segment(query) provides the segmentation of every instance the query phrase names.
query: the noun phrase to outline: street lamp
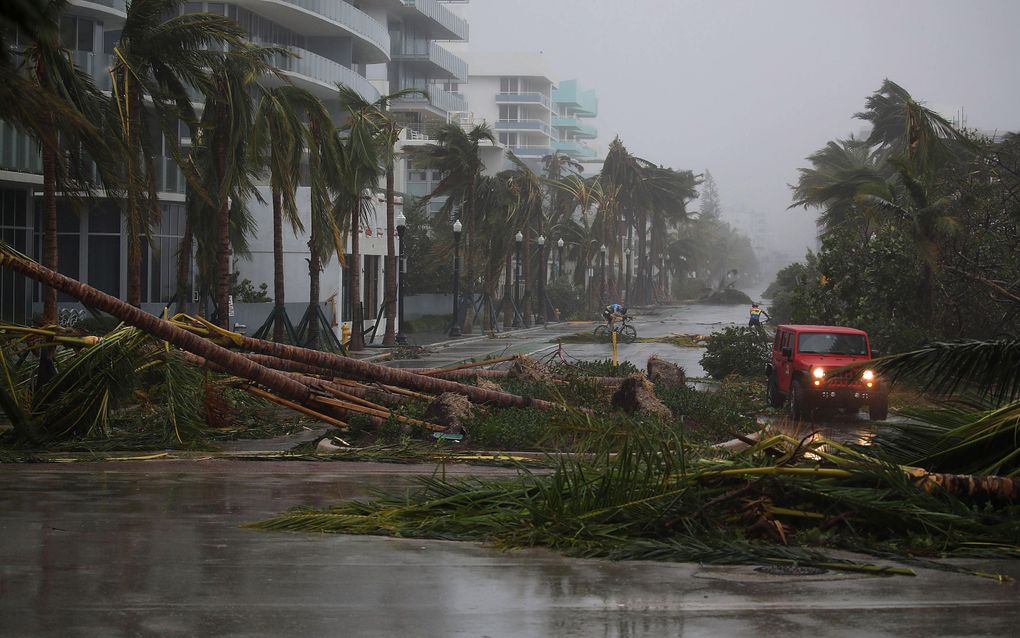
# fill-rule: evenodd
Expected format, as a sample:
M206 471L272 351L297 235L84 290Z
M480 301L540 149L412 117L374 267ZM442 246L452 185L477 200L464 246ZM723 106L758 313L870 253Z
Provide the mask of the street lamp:
M540 268L538 284L538 321L544 325L546 323L545 314L545 285L546 267L547 267L544 247L546 240L544 235L540 235L537 240L540 254Z
M606 296L607 278L606 265L607 247L603 243L600 248L601 256L600 263L601 271L600 294L600 303L606 304Z
M522 274L521 249L523 238L522 232L518 231L515 236L516 248L516 254L515 277L514 290L515 310L513 322L513 327L520 327L520 306L521 302L520 295L520 279Z
M563 251L565 243L563 239L559 238L557 241L558 253L558 259L557 278L561 277L563 273Z
M454 263L453 286L453 323L450 331L449 336L455 338L462 336L459 320L459 288L460 266L459 246L462 227L461 223L458 218L453 224L454 244Z
M396 226L398 237L399 262L397 284L398 282L398 330L396 336L397 343L403 345L407 345L407 338L404 332L404 284L403 280L407 272L407 258L404 249L404 238L406 230L406 218L401 210L396 219Z

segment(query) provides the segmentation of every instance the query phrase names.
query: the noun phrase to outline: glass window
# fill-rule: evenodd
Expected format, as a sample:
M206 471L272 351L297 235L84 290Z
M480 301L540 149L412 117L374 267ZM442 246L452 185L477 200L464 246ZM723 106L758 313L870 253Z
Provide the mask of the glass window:
M94 23L90 20L78 18L77 21L77 35L76 48L81 51L92 52L94 49Z
M64 15L61 19L61 26L60 41L63 46L70 49L75 49L77 33L77 28L75 18L72 16Z

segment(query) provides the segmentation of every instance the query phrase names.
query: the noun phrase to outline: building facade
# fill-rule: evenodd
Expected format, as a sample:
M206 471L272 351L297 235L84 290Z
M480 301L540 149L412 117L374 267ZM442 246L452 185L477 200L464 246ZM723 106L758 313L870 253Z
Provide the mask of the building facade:
M186 13L207 12L232 17L247 31L252 42L286 48L294 54L272 60L290 82L317 95L340 120L337 83L348 85L370 102L401 88L427 89L430 100L412 95L391 105L408 122L411 133L431 121L446 121L452 112L466 111L466 102L454 89L467 75L467 63L437 43L468 39L467 22L439 0L237 0L228 2L186 2L182 9ZM100 199L76 210L64 201L59 204L58 243L60 272L121 298L127 289L127 258L126 225L118 201ZM42 166L37 144L8 124L0 121L0 236L17 250L37 258L41 255L39 208ZM155 313L171 300L177 288L175 263L185 224L185 181L162 141L154 158L162 217L149 244L143 244L142 307ZM127 15L125 0L71 0L62 20L62 40L80 68L91 75L100 89L110 91L111 55ZM375 211L361 241L363 263L350 266L363 269L365 315L373 317L381 300L383 256L386 252L385 203L375 198ZM272 218L270 206L248 203L258 227L250 239L250 259L234 259L233 270L256 285L272 281ZM27 324L41 309L40 287L7 270L0 273L0 317ZM300 307L308 304L307 237L285 236L287 299ZM344 305L344 281L350 273L333 260L322 274L323 299L333 299L337 324L349 318L350 309ZM309 220L308 189L303 186L298 193L299 210L307 229ZM406 186L406 168L398 173L398 191ZM76 305L73 299L61 296L61 305ZM179 141L185 148L189 141L182 130ZM270 201L268 186L262 188L263 200Z

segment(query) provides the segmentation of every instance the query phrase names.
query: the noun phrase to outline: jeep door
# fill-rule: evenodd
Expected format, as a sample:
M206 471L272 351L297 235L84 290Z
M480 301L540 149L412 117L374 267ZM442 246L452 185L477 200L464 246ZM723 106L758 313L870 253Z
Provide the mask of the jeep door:
M772 356L773 368L776 378L777 388L784 394L788 394L790 390L790 382L792 375L792 362L791 360L794 344L794 333L789 330L780 329L777 332L774 343ZM791 356L787 356L789 352Z

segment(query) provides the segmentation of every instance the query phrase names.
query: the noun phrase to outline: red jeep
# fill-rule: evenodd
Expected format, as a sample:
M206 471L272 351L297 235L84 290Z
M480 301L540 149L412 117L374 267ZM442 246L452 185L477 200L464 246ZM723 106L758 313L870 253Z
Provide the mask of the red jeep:
M790 414L795 419L809 418L813 412L833 412L838 409L855 415L866 404L871 420L885 420L888 412L888 388L880 383L874 371L860 366L847 370L839 369L872 358L868 336L864 331L845 327L810 325L778 325L776 331L770 362L765 368L768 379L768 400L771 406L779 408L789 399Z

